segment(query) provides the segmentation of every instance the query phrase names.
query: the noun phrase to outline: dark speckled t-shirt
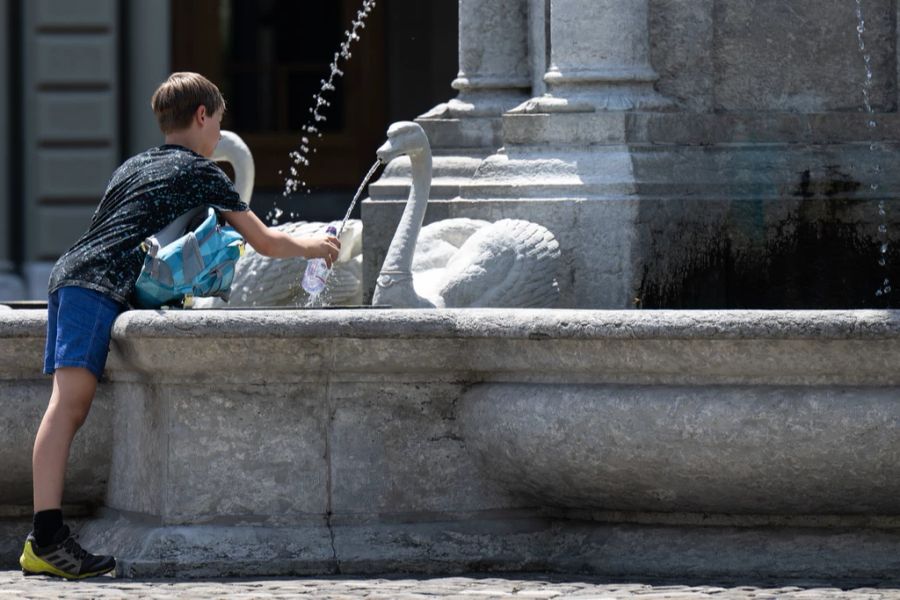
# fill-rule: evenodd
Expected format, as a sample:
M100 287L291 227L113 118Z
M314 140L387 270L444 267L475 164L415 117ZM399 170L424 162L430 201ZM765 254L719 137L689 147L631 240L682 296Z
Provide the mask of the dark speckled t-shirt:
M145 252L141 248L142 241L157 233L184 213L202 205L211 205L224 211L246 211L250 207L241 200L231 181L215 163L184 147L175 145L162 145L131 158L115 171L87 232L56 263L51 274L49 288L50 294L62 286L74 286L96 290L124 304L128 304L144 261Z

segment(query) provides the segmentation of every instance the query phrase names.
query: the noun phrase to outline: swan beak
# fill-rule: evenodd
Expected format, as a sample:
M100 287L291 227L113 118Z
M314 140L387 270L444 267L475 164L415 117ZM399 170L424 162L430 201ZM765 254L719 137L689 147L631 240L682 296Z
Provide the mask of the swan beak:
M390 140L389 140L376 150L376 155L385 165L395 158L400 155L393 146Z

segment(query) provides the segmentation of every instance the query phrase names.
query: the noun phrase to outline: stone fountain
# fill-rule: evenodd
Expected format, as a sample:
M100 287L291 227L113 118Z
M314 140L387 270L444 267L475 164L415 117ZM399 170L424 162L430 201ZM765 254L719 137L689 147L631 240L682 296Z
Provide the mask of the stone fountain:
M516 0L460 0L460 76L452 83L460 95L417 119L432 142L435 172L427 223L453 217L482 219L521 218L541 223L558 237L565 265L559 280L563 306L578 308L884 308L891 300L874 296L885 275L897 280L900 257L890 245L886 269L879 266L879 200L898 187L897 170L884 168L896 160L898 131L895 8L888 0L865 0L867 47L872 56L871 102L879 128L870 130L862 95L866 73L857 44L855 2L798 0L787 3L727 0ZM365 288L369 296L409 188L409 162L397 159L371 189L371 200L363 204ZM888 238L896 235L897 211L887 209Z
M405 309L302 311L130 311L117 320L107 378L88 426L77 438L66 502L82 512L85 545L119 555L124 576L492 571L528 569L625 577L877 579L900 577L900 316L893 310L849 310L875 303L877 196L867 182L876 177L882 191L899 189L893 172L870 173L873 151L885 166L896 151L896 54L893 2L870 0L868 26L875 55L872 94L882 140L873 150L859 101L859 68L852 3L834 0L784 2L720 0L460 0L460 96L418 119L433 147L435 169L425 221L526 219L552 230L561 248L560 300L568 309ZM46 320L40 311L0 311L0 465L0 503L11 517L29 513L28 451L50 385L38 372ZM363 206L365 281L372 290L410 192L410 160L397 157ZM696 310L624 310L636 307L688 307Z

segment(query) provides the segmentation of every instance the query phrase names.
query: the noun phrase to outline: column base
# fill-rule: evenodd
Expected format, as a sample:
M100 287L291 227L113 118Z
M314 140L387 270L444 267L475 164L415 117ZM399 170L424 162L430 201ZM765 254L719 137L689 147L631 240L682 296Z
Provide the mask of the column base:
M556 95L550 94L530 99L509 111L510 114L588 113L606 111L653 111L657 112L673 110L676 106L672 101L652 90L646 91L636 94L629 91L611 89L600 92L588 93L584 92L566 95Z

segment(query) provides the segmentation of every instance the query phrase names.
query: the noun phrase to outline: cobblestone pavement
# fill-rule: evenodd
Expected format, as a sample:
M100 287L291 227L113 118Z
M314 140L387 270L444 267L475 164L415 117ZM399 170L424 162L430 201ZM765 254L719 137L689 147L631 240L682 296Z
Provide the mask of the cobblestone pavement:
M900 584L890 587L861 587L841 589L811 583L770 587L758 587L747 585L680 585L600 582L578 577L548 577L529 575L455 577L371 578L340 577L215 580L123 580L106 577L78 582L71 582L41 577L23 577L19 571L0 571L0 599L85 599L144 598L237 599L300 598L417 600L451 599L455 600L512 599L547 600L551 599L606 600L616 599L649 600L753 599L818 600L840 599L859 600L900 600Z

